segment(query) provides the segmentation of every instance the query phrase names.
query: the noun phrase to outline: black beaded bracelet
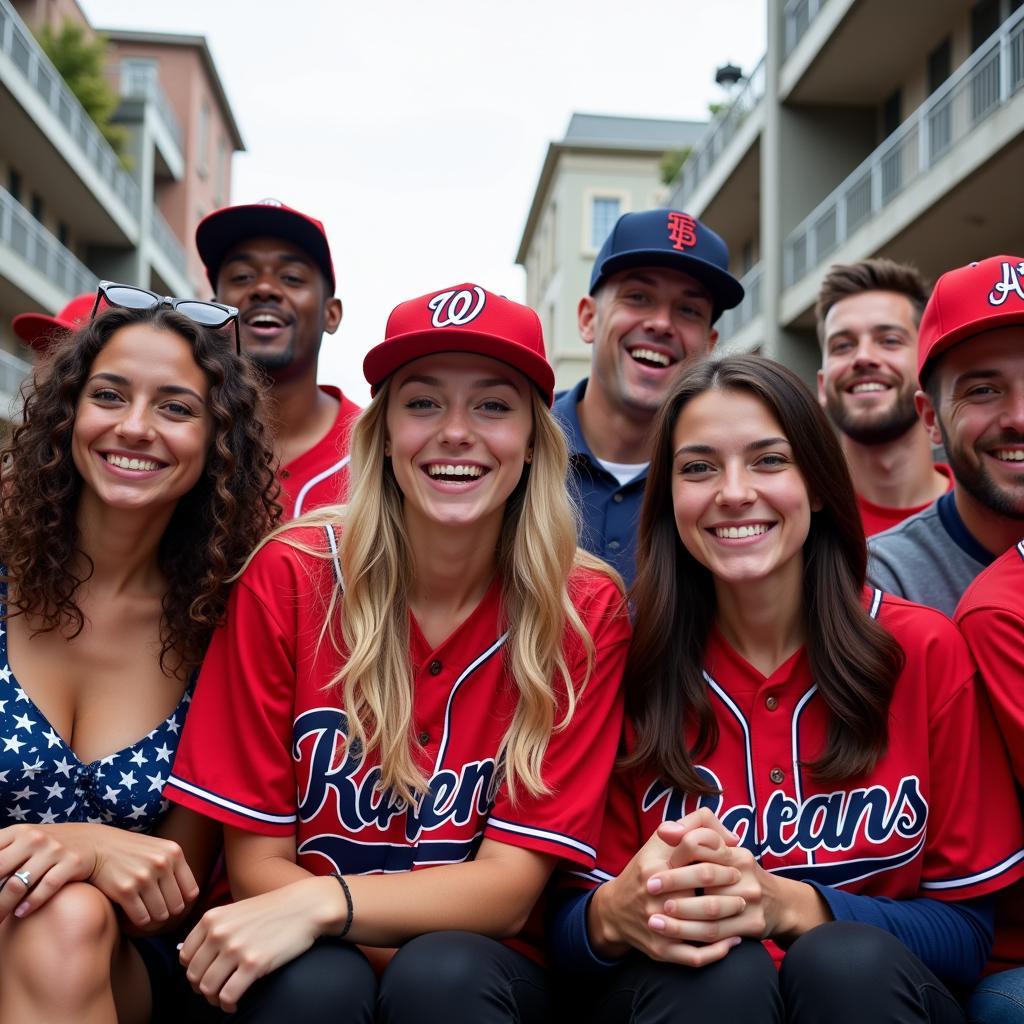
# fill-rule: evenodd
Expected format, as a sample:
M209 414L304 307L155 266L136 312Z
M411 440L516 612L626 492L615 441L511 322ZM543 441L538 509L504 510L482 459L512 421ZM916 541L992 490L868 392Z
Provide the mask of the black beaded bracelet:
M333 872L330 876L335 878L342 888L345 896L347 907L347 913L345 925L342 930L336 937L341 938L347 935L352 925L354 913L354 905L350 889L347 883L341 874L337 872Z

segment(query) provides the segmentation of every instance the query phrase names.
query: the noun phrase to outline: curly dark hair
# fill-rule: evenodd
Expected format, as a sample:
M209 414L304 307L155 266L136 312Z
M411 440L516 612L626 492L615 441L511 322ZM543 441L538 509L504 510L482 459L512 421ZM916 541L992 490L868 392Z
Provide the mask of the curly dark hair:
M53 346L22 387L23 417L0 456L0 554L6 567L5 583L15 582L10 614L27 613L40 622L40 632L61 628L69 638L81 633L85 617L76 603L76 590L93 572L75 575L79 541L76 517L82 479L72 459L72 437L77 405L96 357L118 329L138 323L174 333L187 341L209 384L208 407L214 425L202 477L178 502L158 547L158 565L168 580L160 629L162 669L172 674L189 673L201 663L213 629L223 618L232 576L281 515L263 389L253 369L221 335L166 307L139 310L115 308L103 312L75 334Z

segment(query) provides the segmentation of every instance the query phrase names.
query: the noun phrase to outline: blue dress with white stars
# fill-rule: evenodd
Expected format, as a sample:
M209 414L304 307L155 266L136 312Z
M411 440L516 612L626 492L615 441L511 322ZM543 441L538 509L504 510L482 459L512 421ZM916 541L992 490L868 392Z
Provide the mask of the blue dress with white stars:
M161 794L173 761L194 685L194 676L174 712L134 744L89 764L82 762L27 695L13 675L8 660L6 627L0 622L0 827L17 823L48 824L83 822L106 824L138 832L151 832L169 807Z

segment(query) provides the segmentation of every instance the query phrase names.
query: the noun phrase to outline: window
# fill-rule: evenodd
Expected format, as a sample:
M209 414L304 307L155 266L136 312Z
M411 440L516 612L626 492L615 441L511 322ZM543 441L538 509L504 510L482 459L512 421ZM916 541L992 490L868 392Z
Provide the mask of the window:
M589 247L596 252L606 240L622 211L622 202L620 197L603 195L596 195L591 198Z
M67 223L60 219L57 224L57 236L59 241L65 248L69 248L69 229Z
M951 141L951 116L952 96L948 93L928 112L928 136L929 160L933 161L945 152ZM929 94L936 92L948 78L951 73L951 39L947 36L928 56L927 65Z
M198 132L198 147L197 170L200 176L206 177L209 172L210 142L210 107L206 100L203 100L200 106L199 116L197 128Z
M228 192L227 179L227 171L229 158L227 142L222 135L218 140L217 151L217 163L214 190L214 204L219 207L225 204Z
M151 96L158 81L158 65L156 59L134 58L126 58L122 63L121 91L124 96L140 96L147 97Z
M971 47L972 53L998 29L1000 22L999 0L978 0L971 9L970 20Z
M33 192L31 196L30 211L32 215L38 222L42 223L44 214L44 203L42 197L37 193Z
M20 203L22 191L22 179L19 172L11 168L9 172L8 186L8 190L13 199Z
M947 79L951 72L951 39L948 35L929 55L927 60L928 86L929 94L934 93Z

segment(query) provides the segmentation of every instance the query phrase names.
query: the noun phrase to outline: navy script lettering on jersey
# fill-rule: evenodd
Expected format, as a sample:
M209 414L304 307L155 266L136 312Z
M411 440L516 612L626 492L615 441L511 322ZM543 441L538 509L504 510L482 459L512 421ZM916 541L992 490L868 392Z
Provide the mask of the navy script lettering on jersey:
M302 713L293 726L293 755L298 763L302 745L310 744L306 759L309 769L304 792L298 794L298 816L308 822L321 814L330 799L343 834L321 834L304 842L298 852L316 852L328 857L339 871L408 870L415 864L451 863L469 859L478 847L481 834L475 825L490 812L501 780L493 759L469 761L454 768L437 768L429 778L427 788L412 805L381 785L378 765L363 771L363 756L359 743L348 743L348 720L345 711L322 707ZM423 835L452 824L468 829L464 839L431 842ZM388 843L386 836L397 817L403 824L404 841ZM371 829L376 835L365 835Z
M929 809L917 776L909 775L898 780L893 790L880 785L815 794L799 801L781 790L773 790L759 813L755 804L734 804L727 807L721 793L696 797L680 792L660 779L652 783L644 794L642 807L647 812L662 802L662 820L676 820L700 807L708 807L756 858L783 857L802 851L813 862L817 853L824 868L827 864L831 885L862 876L866 865L863 857L847 862L839 855L863 844L864 838L880 855L876 866L880 871L904 862L906 856L917 851L925 831ZM721 790L721 782L710 769L698 765L696 770L709 785ZM844 879L843 863L848 865L850 878Z

